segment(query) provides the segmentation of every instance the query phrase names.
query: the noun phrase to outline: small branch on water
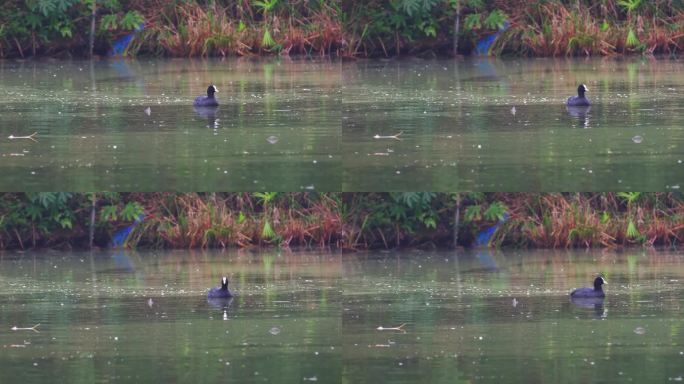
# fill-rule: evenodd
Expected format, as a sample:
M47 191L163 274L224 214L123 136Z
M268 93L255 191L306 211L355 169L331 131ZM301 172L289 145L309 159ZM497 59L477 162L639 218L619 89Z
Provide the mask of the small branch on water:
M8 136L8 139L12 140L21 139L28 139L36 142L38 141L34 138L37 133L38 132L34 132L33 134L26 136L16 136L12 135Z
M386 327L380 326L376 328L376 330L381 331L400 331L404 332L406 331L402 328L408 323L402 323L401 325L394 327Z
M402 134L403 134L403 131L400 132L394 135L390 135L384 136L376 134L373 138L376 139L389 139L402 140L402 139L398 137Z
M20 327L14 326L10 329L14 331L26 330L30 330L34 332L39 333L39 332L36 328L41 324L37 324L32 327Z

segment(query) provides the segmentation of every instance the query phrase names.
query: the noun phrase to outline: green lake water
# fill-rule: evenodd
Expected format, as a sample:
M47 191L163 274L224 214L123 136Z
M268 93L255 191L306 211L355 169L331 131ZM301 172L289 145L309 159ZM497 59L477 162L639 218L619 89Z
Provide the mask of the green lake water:
M497 60L482 59L461 61L365 61L344 66L343 118L344 190L428 190L533 191L656 191L677 190L684 184L684 67L680 61L660 60L553 60L549 59ZM588 109L566 109L565 102L583 82L589 87L587 96L594 104ZM374 139L375 135L389 136L399 134L403 140Z
M169 252L162 254L117 253L92 255L84 253L62 254L33 254L3 256L0 267L0 382L47 383L104 383L108 382L151 383L298 382L316 377L320 382L335 382L341 373L339 263L336 257L321 255L303 255L299 256L205 253ZM223 273L230 278L230 287L236 294L232 301L208 300L206 296L208 287L217 286ZM39 323L39 332L9 330L14 326L32 326Z
M70 191L108 190L125 191L261 191L339 190L340 158L339 150L340 112L339 102L340 76L339 63L304 61L253 61L244 59L227 61L159 60L83 62L4 62L0 64L0 173L0 190L21 191L65 190ZM214 83L218 89L219 108L195 110L192 105L195 96L205 95L208 84ZM37 143L26 140L7 140L8 135L25 136L37 132Z
M0 61L0 191L70 190L167 191L305 191L400 191L419 190L442 191L467 190L492 191L677 191L684 182L684 67L679 60L631 59L619 60L482 59L452 60L362 60L354 62L274 59L200 60L50 61ZM221 106L215 111L195 111L192 106L193 98L204 93L209 83L217 84ZM578 84L586 82L593 105L589 110L565 110L565 99L575 93ZM37 143L27 139L9 140L9 136L26 136L36 132Z
M304 252L115 252L79 253L37 252L0 254L0 382L170 382L217 383L222 382L423 383L486 382L535 383L678 382L684 377L684 342L682 308L684 301L684 254L635 250L621 252L555 252L547 251L497 252L478 250L465 252L378 252L354 254L335 254ZM607 298L602 302L572 303L567 295L573 288L588 285L597 273L605 273ZM207 301L205 292L227 274L236 297L230 302ZM35 326L40 332L10 329Z

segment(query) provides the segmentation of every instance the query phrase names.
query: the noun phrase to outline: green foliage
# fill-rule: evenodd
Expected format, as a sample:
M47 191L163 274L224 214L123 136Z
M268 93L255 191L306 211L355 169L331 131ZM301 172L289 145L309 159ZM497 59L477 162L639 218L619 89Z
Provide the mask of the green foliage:
M180 1L162 2L123 0L97 0L97 31L95 50L103 53L114 40L149 20L148 26L134 41L132 51L177 56L248 54L260 47L263 52L280 52L282 47L307 52L314 46L327 53L336 52L345 55L390 55L429 50L437 53L451 51L454 36L467 44L459 44L462 50L471 49L479 39L504 26L508 20L516 20L509 29L498 37L492 52L496 54L511 53L537 55L588 54L612 54L622 47L627 52L673 53L680 51L684 4L683 0L613 0L596 3L585 1L496 2L480 0L430 0L312 1L250 0L242 2L212 1ZM29 52L37 55L65 50L77 55L85 52L94 0L6 0L0 3L0 56L24 56ZM457 14L460 21L458 34L454 30Z
M600 28L601 32L606 32L610 27L610 25L605 19L601 24Z
M507 206L503 202L499 201L493 201L489 206L484 213L484 218L487 220L497 220L499 221L503 220L508 211Z
M103 222L108 222L117 220L118 214L118 206L116 205L105 205L107 206L103 206L100 210L100 221Z
M240 20L238 25L237 32L240 33L244 31L247 27L247 26L243 20Z
M405 12L410 18L417 14L431 12L432 8L439 4L442 0L398 0L399 8Z
M123 15L119 13L107 14L102 17L100 23L100 32L108 31L123 30L129 31L138 28L144 21L143 15L136 10L125 12Z
M132 201L134 202L127 202L121 211L120 216L123 221L133 221L138 219L144 212L144 208L138 202Z
M100 219L99 220L100 224L104 224L112 222L117 222L121 221L126 222L130 222L138 220L144 213L144 208L138 201L133 201L121 202L119 193L107 193L109 194L104 194L103 199L109 203L104 205L99 210Z
M640 45L641 44L634 31L631 27L628 31L628 33L625 41L625 45L628 47L636 47Z
M466 207L464 215L464 221L467 222L471 222L478 221L482 220L482 206L478 204L474 204Z
M620 192L616 193L616 195L629 205L631 205L638 201L642 194L641 192Z
M100 30L103 31L113 30L117 28L119 23L118 20L118 15L114 14L107 14L109 15L104 15L101 20L100 26Z
M611 217L609 213L607 211L603 211L601 215L601 219L600 220L601 224L606 224L610 221Z
M256 192L252 195L257 198L262 205L267 206L273 202L275 200L279 193L277 192Z
M627 12L631 13L635 11L641 5L642 1L643 0L618 0L617 3L620 7L624 8Z
M270 222L267 219L263 224L261 236L266 239L270 239L276 236L276 235L271 226Z
M49 231L56 225L63 229L72 228L75 216L73 211L69 208L68 203L73 194L68 193L40 192L42 193L28 194L28 203L25 207L25 211L28 217L37 224L38 227L45 233Z
M74 22L73 15L79 7L79 0L29 0L18 4L16 8L11 11L6 25L8 26L7 34L20 39L27 39L37 36L40 43L47 43L59 37L68 38L73 36L76 26ZM0 13L0 21L3 15ZM34 52L37 47L33 46Z
M265 14L274 11L279 2L279 0L252 0L252 4L256 6L259 10L260 11Z
M53 47L62 44L68 45L80 42L79 48L83 49L82 41L86 39L89 33L93 0L6 0L4 5L0 5L0 53L5 53L5 48L15 48L22 57L27 46L31 46L31 52L37 54L46 47ZM125 10L118 0L97 0L97 10L100 18L98 30L101 39L109 41L120 31L126 31L136 29L145 20L141 10L131 9ZM121 0L128 6L130 1Z
M464 215L464 221L468 223L471 222L478 222L483 220L492 221L500 221L504 219L508 211L508 207L501 201L493 201L484 209L483 205L479 204L473 204L466 207Z
M641 235L636 227L633 220L630 219L625 233L626 237L630 239L634 239L640 236Z
M34 11L37 10L44 16L47 17L54 14L61 14L65 13L72 5L78 2L78 0L27 0L26 3L29 8Z
M437 193L429 192L402 192L392 194L393 199L398 202L405 204L408 208L412 209L418 206L424 207L428 206Z
M391 196L396 203L400 203L394 205L390 208L390 212L392 219L403 225L401 226L410 233L413 233L422 226L426 228L436 228L438 221L438 213L432 208L431 203L436 194L431 192L402 192L400 193L392 193Z
M451 16L454 11L453 7L443 7L444 0L390 0L386 2L375 2L359 7L359 13L358 17L363 28L362 36L364 41L385 41L384 47L393 47L400 50L402 45L422 38L438 38L440 33L444 32L444 14Z
M590 226L578 225L578 226L570 230L568 234L568 242L571 243L584 242L585 244L589 244L591 240L595 238L598 233L597 228Z
M478 30L482 28L482 15L479 13L473 13L465 16L464 21L464 27L468 30Z
M264 29L263 37L262 38L261 42L261 46L267 48L271 48L277 45L275 41L272 37L268 29Z
M274 240L278 239L278 235L276 233L272 228L270 222L267 220L265 220L263 226L261 234L261 237L266 240Z
M489 13L483 24L486 28L493 29L501 29L504 25L508 18L506 14L502 10L496 9Z
M80 194L58 193L0 194L0 248L62 244L87 245L92 209L97 208L98 220L95 229L95 243L102 245L110 243L109 236L124 225L128 226L144 212L149 212L131 235L136 245L145 237L147 245L184 247L279 244L287 233L286 243L301 245L315 243L330 245L339 240L351 247L363 247L435 244L439 245L452 244L455 204L459 204L463 217L459 222L460 244L468 245L478 232L507 216L510 210L516 214L498 228L491 245L580 246L679 243L684 236L684 205L678 193L565 194L536 195L532 194L434 193L382 193L336 194L259 192L248 194L138 194L96 193Z

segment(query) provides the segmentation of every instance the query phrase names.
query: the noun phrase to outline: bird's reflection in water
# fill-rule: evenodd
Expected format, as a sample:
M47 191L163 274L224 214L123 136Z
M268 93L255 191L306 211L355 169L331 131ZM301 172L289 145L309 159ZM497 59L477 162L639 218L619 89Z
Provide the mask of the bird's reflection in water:
M209 305L215 308L222 310L228 310L231 305L233 301L233 297L230 297L226 298L208 298L207 301Z
M219 119L215 116L217 115L218 107L198 106L193 106L194 111L200 116L207 119L207 127L214 129L218 128L219 124Z
M607 310L604 305L605 298L593 297L588 298L571 298L572 304L579 308L590 309L594 310L594 315L598 318L607 318Z
M590 128L590 117L589 113L591 109L591 106L566 106L566 111L570 116L579 120L585 129Z

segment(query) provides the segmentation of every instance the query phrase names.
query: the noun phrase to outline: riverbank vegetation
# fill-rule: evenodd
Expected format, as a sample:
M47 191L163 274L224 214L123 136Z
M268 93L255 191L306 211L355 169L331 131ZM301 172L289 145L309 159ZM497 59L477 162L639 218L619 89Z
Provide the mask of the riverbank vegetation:
M454 246L531 247L547 248L653 246L676 246L684 242L684 200L679 193L560 193L546 194L524 193L280 193L255 192L249 193L105 193L80 194L60 193L7 193L0 195L0 249L24 249L38 247L67 248L110 247L114 243L119 246L147 248L198 248L276 246L328 247L349 250L405 247L450 248Z
M323 1L243 0L239 1L111 0L6 0L0 7L0 57L21 57L55 55L84 57L93 52L102 56L113 50L124 55L146 54L177 57L279 54L333 55L347 57L414 55L430 56L473 53L482 39L493 38L493 43L483 45L488 53L539 56L641 54L677 54L684 46L684 1L680 0L539 0L535 1L473 0L379 0L363 1L345 0Z

